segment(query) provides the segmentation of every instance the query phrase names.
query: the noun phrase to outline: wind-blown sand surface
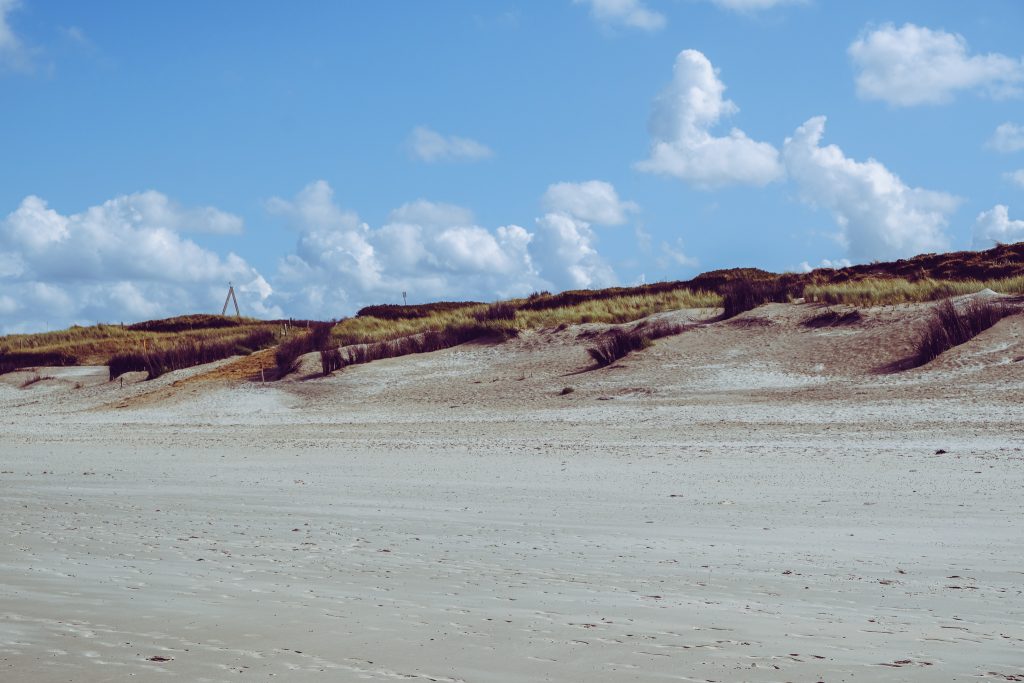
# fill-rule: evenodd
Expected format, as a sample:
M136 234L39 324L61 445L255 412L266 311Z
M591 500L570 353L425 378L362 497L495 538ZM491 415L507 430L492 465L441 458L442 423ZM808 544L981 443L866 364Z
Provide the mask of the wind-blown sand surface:
M858 326L810 330L798 324L819 309L781 303L667 338L609 368L585 373L588 325L352 367L330 377L265 384L225 380L228 361L146 382L107 383L104 367L44 370L55 378L20 389L25 373L0 377L0 681L226 680L645 681L948 681L1024 679L1024 316L1014 316L923 369L894 374L879 371L905 354L927 306L869 309ZM698 320L700 312L677 312L669 318Z

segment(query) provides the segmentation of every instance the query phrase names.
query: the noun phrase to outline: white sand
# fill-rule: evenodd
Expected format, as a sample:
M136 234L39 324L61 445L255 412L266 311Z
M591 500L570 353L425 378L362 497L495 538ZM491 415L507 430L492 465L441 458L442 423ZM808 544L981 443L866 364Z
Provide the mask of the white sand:
M716 325L670 338L610 369L573 374L588 364L577 330L531 335L500 346L477 345L347 369L331 378L266 385L212 386L121 409L106 407L199 370L121 388L84 369L19 390L17 375L0 380L0 681L240 680L636 681L933 681L1024 680L1024 373L1023 321L1011 318L927 368L889 376L874 369L900 354L879 341L910 332L923 309L875 310L860 327L806 331L795 323L813 312L810 306L770 306L753 313L772 325Z

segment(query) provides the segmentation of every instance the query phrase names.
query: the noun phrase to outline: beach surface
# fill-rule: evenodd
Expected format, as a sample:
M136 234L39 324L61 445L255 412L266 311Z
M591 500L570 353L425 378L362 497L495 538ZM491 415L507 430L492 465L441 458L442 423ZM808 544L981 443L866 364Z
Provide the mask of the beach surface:
M315 377L312 357L298 376L274 384L226 379L231 361L144 381L106 382L106 368L43 368L45 379L22 388L25 372L0 377L0 681L238 680L617 681L1024 681L1024 319L1015 315L924 368L892 373L929 309L924 305L870 309L858 325L815 330L801 325L814 308L773 303L727 322L709 323L706 311L683 311L664 316L695 326L605 369L591 370L585 346L602 325L533 332L503 344L478 344L347 368L328 378Z

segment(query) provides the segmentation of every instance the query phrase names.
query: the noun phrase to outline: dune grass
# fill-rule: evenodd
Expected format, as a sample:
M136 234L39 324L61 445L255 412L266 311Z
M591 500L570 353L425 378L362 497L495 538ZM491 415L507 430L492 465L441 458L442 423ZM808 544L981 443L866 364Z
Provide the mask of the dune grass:
M986 280L946 280L924 279L913 281L901 278L889 279L874 279L818 285L809 285L804 288L804 297L809 301L830 304L848 304L860 306L874 306L933 301L950 297L975 293L987 288L1003 294L1024 294L1024 276Z
M615 328L604 334L597 339L595 345L587 349L588 353L595 362L595 367L606 367L625 357L631 353L648 347L657 339L682 333L687 327L680 324L664 322L657 322L649 324L642 323L629 330Z
M793 291L790 286L778 280L759 280L739 279L724 285L722 296L723 318L730 318L769 302L786 302L793 298Z
M932 317L917 343L913 360L913 367L920 367L930 362L947 350L966 342L993 326L1001 319L1013 313L1013 309L1004 304L988 301L972 301L959 309L948 299L934 306Z
M800 324L805 327L812 328L835 327L855 324L861 321L863 317L859 310L855 310L845 312L829 309L808 318Z
M147 379L153 379L171 371L208 363L237 355L247 355L257 350L271 346L277 341L274 333L268 329L257 329L241 337L220 338L201 342L193 341L182 341L171 346L115 354L107 361L109 378L112 381L126 372L135 371L147 371Z

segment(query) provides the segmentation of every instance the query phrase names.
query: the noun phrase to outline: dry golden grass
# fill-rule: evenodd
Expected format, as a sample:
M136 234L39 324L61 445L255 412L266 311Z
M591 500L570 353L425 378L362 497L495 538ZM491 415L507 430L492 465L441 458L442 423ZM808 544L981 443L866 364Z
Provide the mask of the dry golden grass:
M0 338L0 351L20 352L27 351L42 353L51 352L62 352L75 356L81 365L104 364L114 354L163 350L183 343L198 342L234 342L259 329L270 329L276 332L280 325L247 319L243 324L231 327L199 329L171 332L157 332L133 330L117 325L76 326L66 330L33 334L11 335Z
M441 331L454 328L484 326L493 330L496 335L505 336L511 331L553 327L563 324L596 323L617 324L637 320L659 312L688 308L716 308L721 306L721 297L714 293L680 289L672 291L641 295L626 295L610 298L585 301L576 305L538 310L517 309L514 320L480 320L489 307L485 304L438 312L424 317L404 319L386 320L370 316L359 316L343 320L335 326L331 337L337 345L365 344L393 340L429 331ZM516 308L525 300L515 299L507 302Z
M804 290L805 300L830 304L849 304L861 306L871 306L933 301L950 297L975 293L986 288L1005 294L1024 294L1024 276L989 280L964 280L958 281L925 279L914 281L903 279L868 279L850 282L819 285L808 285Z

